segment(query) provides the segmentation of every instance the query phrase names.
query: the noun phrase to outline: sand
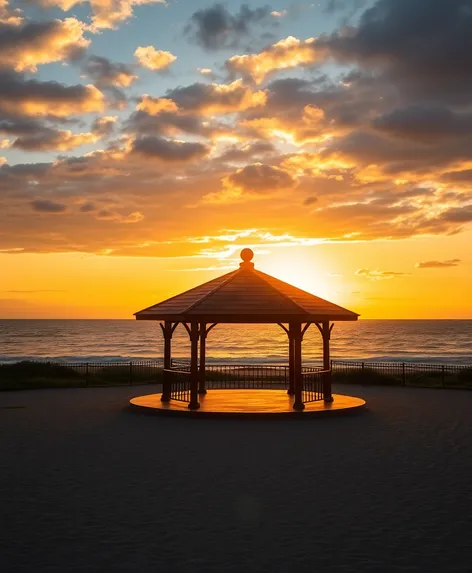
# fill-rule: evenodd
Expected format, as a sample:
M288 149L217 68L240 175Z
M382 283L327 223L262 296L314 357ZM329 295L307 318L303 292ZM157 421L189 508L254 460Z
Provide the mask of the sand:
M140 415L125 408L130 397L154 391L149 387L125 388L48 390L0 393L0 571L40 572L280 572L472 572L472 392L400 388L336 387L335 391L360 396L368 401L369 410L354 416L304 421L196 420Z

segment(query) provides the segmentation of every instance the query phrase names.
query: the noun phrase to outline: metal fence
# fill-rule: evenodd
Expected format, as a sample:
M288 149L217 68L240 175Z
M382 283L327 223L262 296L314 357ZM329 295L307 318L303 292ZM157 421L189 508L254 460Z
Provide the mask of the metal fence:
M472 387L472 365L444 364L429 364L401 362L362 362L333 360L331 364L334 381L344 383L353 382L391 385L463 388Z

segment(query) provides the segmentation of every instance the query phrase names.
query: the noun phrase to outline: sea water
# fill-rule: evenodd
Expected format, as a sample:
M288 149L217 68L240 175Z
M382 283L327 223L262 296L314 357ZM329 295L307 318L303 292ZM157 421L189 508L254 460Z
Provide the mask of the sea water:
M117 361L161 357L163 350L162 334L158 323L153 321L113 320L0 320L0 362L46 359L69 361ZM331 357L338 360L407 361L468 364L472 362L472 320L360 320L356 322L336 323L332 332ZM278 325L217 325L209 334L207 342L207 361L284 364L288 357L287 335ZM322 350L320 333L313 324L305 334L303 345L303 357L305 362L319 362ZM187 358L190 353L188 334L181 324L174 333L172 353L174 358Z

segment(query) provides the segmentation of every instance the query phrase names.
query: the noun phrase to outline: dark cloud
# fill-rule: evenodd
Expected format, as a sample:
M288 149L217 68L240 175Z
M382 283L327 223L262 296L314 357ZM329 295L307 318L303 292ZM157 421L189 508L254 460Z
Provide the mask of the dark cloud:
M209 151L208 147L200 143L184 142L164 139L164 138L148 136L134 140L132 147L132 152L151 158L170 162L181 161L185 162L194 160L205 156Z
M0 133L7 135L30 135L36 133L43 128L43 124L34 119L14 116L6 114L2 114L0 118Z
M0 69L0 114L23 116L38 116L67 117L71 115L103 110L103 95L95 88L82 85L75 85L69 86L53 81L39 81L32 79L26 79L22 74Z
M460 259L449 259L451 260L439 261L425 261L419 262L414 266L420 269L443 268L447 268L454 267L458 266L461 261Z
M97 207L96 206L94 203L90 202L87 202L82 205L81 206L79 210L84 213L87 213L95 211Z
M132 66L121 63L115 63L104 57L94 55L88 57L82 67L84 73L91 77L96 85L101 88L110 86L125 87L129 87L138 77L134 75Z
M111 116L104 116L95 119L92 124L91 128L91 132L102 137L106 137L111 135L114 133L116 124L117 117Z
M194 115L183 115L177 112L164 112L157 115L152 115L144 111L138 110L132 114L125 123L125 130L134 133L145 135L170 135L174 133L186 133L208 137L218 128L211 123L204 122L204 118Z
M472 84L472 33L472 0L379 0L363 13L358 26L341 29L322 40L317 47L328 49L330 55L341 61L358 64L377 71L383 81L392 83L406 98L423 98L427 101L443 101L462 103L469 101Z
M442 181L452 183L464 183L467 185L472 184L472 169L466 169L464 170L454 171L450 171L443 174L440 177Z
M422 106L416 105L407 108L397 109L374 120L373 127L390 135L410 140L418 140L428 142L433 142L439 139L460 137L469 135L472 129L472 113L459 113L445 107L435 106Z
M64 204L49 200L43 200L39 199L31 202L31 205L34 211L48 213L61 213L65 212L67 208L65 204Z
M192 14L189 22L185 28L185 34L206 50L216 50L237 47L245 39L249 37L255 24L276 26L277 22L271 15L271 9L268 5L258 8L252 9L246 4L242 4L238 13L231 14L223 4L216 4L204 9L198 10Z
M296 186L296 181L290 174L279 168L263 164L258 163L249 165L228 176L228 181L238 187L242 187L244 190L262 193L267 192L290 188Z
M23 135L15 139L12 145L13 148L20 149L24 151L65 151L73 149L82 145L93 143L97 140L98 136L92 133L81 133L75 134L68 130L53 129L44 126L38 129L36 133L29 135Z
M257 142L240 145L232 145L221 154L216 160L223 162L242 162L249 161L256 158L277 153L276 147L272 143L264 141L255 141Z
M442 215L438 218L442 221L456 223L467 223L472 221L472 203L464 206L452 208L448 210L441 214Z
M201 82L196 82L190 85L169 90L166 94L166 98L171 100L182 110L189 112L202 112L208 110L218 113L232 113L256 106L265 103L265 96L263 92L259 91L254 91L240 80L227 84L208 84Z
M309 206L314 204L318 202L318 198L316 196L312 196L307 198L303 201L303 203L305 206Z

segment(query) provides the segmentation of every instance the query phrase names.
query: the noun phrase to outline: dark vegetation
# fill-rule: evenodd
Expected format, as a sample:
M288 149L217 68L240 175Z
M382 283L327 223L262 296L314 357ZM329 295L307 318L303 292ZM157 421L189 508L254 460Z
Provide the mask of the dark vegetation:
M23 361L17 363L0 365L0 390L32 389L37 388L57 388L95 386L111 386L150 383L160 383L162 379L162 370L159 364L122 363L84 364L86 363L65 364L46 362Z

